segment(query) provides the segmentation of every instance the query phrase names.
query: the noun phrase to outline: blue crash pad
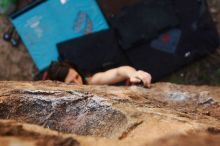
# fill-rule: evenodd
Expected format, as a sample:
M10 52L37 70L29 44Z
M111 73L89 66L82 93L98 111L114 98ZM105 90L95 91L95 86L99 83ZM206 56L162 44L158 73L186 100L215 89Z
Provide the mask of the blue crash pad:
M22 10L12 16L11 15L11 20L17 31L21 37L28 50L34 61L39 70L43 70L45 68L50 64L52 60L58 60L59 56L57 51L56 44L63 41L79 37L85 35L89 33L96 32L101 30L108 29L108 25L98 5L95 0L38 0L34 2L34 3Z

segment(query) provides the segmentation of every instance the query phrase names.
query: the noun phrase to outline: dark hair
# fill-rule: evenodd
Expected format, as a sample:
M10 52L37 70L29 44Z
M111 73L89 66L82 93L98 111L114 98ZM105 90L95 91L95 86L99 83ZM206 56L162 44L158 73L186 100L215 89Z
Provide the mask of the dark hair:
M83 75L76 65L72 63L65 61L57 61L59 62L52 61L50 65L47 72L48 72L46 79L53 80L61 81L64 82L66 77L68 73L71 68L77 71L82 78L84 84L86 83L85 80L84 76Z

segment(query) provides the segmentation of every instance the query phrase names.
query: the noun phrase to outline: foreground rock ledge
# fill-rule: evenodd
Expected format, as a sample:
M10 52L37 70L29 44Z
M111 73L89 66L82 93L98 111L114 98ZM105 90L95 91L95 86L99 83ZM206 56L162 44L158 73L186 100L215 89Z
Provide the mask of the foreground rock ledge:
M151 89L147 89L135 86L129 87L97 86L84 86L68 85L63 83L45 81L47 82L0 82L0 145L6 146L14 143L24 145L76 146L80 145L91 146L107 145L142 146L149 145L154 146L169 145L173 146L177 144L193 146L198 145L202 146L207 145L219 146L220 142L220 88L216 87L200 86L201 87L177 85L168 83L155 83Z

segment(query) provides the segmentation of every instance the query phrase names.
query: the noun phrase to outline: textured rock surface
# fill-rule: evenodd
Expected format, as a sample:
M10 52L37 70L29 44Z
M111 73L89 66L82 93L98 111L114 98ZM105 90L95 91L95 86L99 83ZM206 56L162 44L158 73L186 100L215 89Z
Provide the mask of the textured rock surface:
M68 145L127 145L137 146L148 145L174 145L178 144L191 146L198 145L219 145L220 133L220 88L216 87L200 86L201 87L191 86L184 86L166 83L162 83L154 84L151 89L147 89L135 86L131 87L95 86L84 86L68 85L57 82L0 82L0 119L5 119L0 122L0 139L0 146L2 141L10 141L29 142L38 141L38 138L34 139L30 137L24 138L25 128L27 133L31 130L32 133L27 135L40 135L44 137L45 131L55 134L48 129L67 134L57 134L60 139L58 143L61 141ZM38 126L31 125L27 126L5 121L4 120L14 120L17 122L38 125ZM70 135L70 139L62 138ZM23 130L23 135L19 133ZM46 136L46 139L51 139ZM37 129L41 130L35 131Z

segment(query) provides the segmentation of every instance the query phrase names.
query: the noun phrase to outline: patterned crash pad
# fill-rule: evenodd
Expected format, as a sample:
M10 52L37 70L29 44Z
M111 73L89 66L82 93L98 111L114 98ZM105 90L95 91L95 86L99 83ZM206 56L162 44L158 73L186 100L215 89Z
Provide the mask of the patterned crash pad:
M46 68L50 64L52 60L57 60L59 57L56 45L58 43L70 39L79 37L85 35L89 33L96 32L108 28L108 25L98 5L95 0L37 0L27 7L23 9L17 13L11 16L11 20L17 31L21 37L28 50L39 70Z

